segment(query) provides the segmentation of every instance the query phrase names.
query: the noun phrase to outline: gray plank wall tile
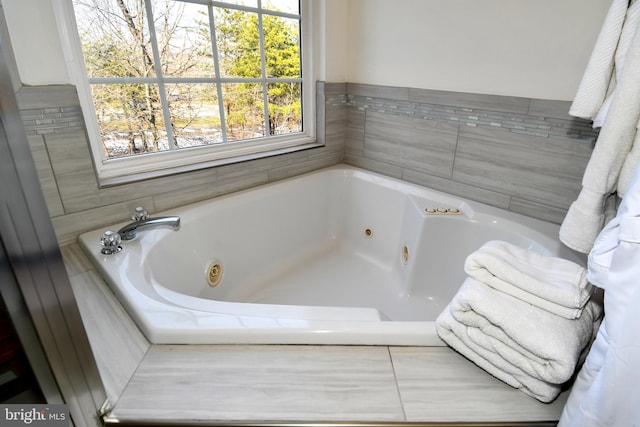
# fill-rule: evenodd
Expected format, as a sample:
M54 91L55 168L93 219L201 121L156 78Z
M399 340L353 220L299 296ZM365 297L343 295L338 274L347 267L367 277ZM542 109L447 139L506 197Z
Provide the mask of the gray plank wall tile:
M489 190L473 185L458 182L451 179L446 179L408 169L404 169L402 173L402 179L414 183L430 188L487 204L504 209L510 209L511 198L507 194Z
M405 166L411 169L425 171L437 176L451 177L457 134L457 126L446 123L420 119L394 116L369 110L366 114L366 123L364 141L364 151L365 157L392 164Z
M568 114L571 102L569 101L543 100L539 99L531 99L528 114L533 116L552 117L571 120L573 118Z
M580 191L582 175L592 151L597 132L592 129L590 122L568 116L569 102L415 89L409 89L407 98L402 88L378 87L368 85L348 84L347 131L345 147L345 162L357 166L394 176L399 168L402 179L555 223L561 222L568 207ZM428 135L420 130L427 124L448 124L447 133L454 141L452 157L448 156L442 134Z
M517 195L526 200L566 209L577 196L581 187L581 180L588 157L586 152L580 153L564 141L525 135L520 135L502 130L495 130L465 127L460 130L453 178L457 181L512 195ZM585 146L583 151L588 151L589 147Z
M36 170L38 175L45 200L50 216L56 216L64 214L64 210L61 197L57 185L47 149L43 135L29 135L27 139L36 166Z
M316 89L318 139L325 147L106 188L99 188L94 172L78 98L74 86L23 87L18 92L18 100L43 189L59 240L63 243L71 243L80 232L127 220L130 214L129 208L145 203L153 210L169 209L229 192L285 178L342 162L425 185L554 222L560 222L564 212L579 190L579 182L597 134L586 121L567 117L568 102L348 83L318 83Z
M157 211L164 211L229 193L268 183L269 178L267 172L262 171L251 174L245 174L235 177L220 178L216 179L216 185L212 185L208 183L199 184L159 194L153 195L154 205Z
M132 207L143 205L152 212L202 200L219 195L276 180L342 162L346 132L347 103L345 83L321 83L317 87L318 110L317 137L324 147L243 162L236 165L228 165L100 189L96 179L77 93L74 86L63 85L24 87L18 91L19 108L32 149L56 234L61 244L72 243L81 232L128 220Z
M46 86L24 86L19 89L16 95L19 109L21 110L29 110L44 109L60 107L79 106L79 102L77 92L74 86L68 85L50 85Z
M348 107L346 117L345 153L351 153L360 156L364 156L365 115L365 111L354 108L349 108Z
M325 140L325 131L326 111L325 107L326 97L325 91L326 87L326 82L316 82L316 97L315 101L316 113L316 134L319 140Z
M65 133L54 133L45 135L45 139L52 165L56 175L61 175L73 173L82 170L93 173L93 169L92 164L86 164L86 159L91 157L85 132L69 132Z
M382 162L368 158L369 157L357 156L347 153L346 152L344 160L347 164L382 174L399 179L402 179L403 171L402 167Z
M324 84L324 94L329 97L334 96L346 96L347 90L347 83L343 82L318 82L319 84L322 83Z
M334 148L339 148L344 151L344 147L346 135L346 124L347 120L346 107L346 97L343 97L345 104L342 108L334 108L326 110L325 119L325 143L327 147L334 149L330 151L338 151Z
M536 203L514 196L511 199L508 209L514 212L533 217L554 223L561 223L566 213L566 209L545 205L540 203Z
M351 95L375 98L380 98L398 100L409 100L410 89L401 87L384 86L353 83L347 83L346 87L347 89L347 93Z
M122 222L127 221L136 207L143 206L152 212L157 211L153 205L153 197L145 197L120 203L115 203L109 205L53 217L52 222L58 239L61 244L73 243L79 234L102 227L107 227Z
M321 154L310 156L308 160L283 167L276 167L269 171L269 178L271 182L292 177L298 175L334 165L340 163L343 157L342 153L328 153L326 154Z
M423 89L411 89L409 97L410 101L459 107L474 109L479 109L511 113L521 113L525 114L529 111L530 98L511 97L491 95L464 93Z

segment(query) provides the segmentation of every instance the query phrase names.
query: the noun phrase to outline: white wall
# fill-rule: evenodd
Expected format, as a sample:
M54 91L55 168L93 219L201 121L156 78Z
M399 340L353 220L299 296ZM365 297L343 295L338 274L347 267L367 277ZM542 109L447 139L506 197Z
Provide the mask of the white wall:
M60 2L62 0L1 0L5 14L18 69L22 83L29 85L64 84L71 83L64 59L63 50L54 15L53 4Z
M61 10L69 6L71 0L0 0L4 9L22 83L29 85L67 84L72 82L72 78L65 62L65 47L56 20L56 16L63 16ZM316 59L320 61L318 74L321 79L332 82L346 81L346 52L348 0L313 0L325 18L316 23L327 26L318 28L318 33L322 38L320 45L322 57ZM68 58L70 52L66 52Z
M343 82L347 81L347 40L349 39L348 28L349 0L325 0L326 4L325 53L325 80L331 82Z
M610 5L609 0L349 0L349 24L347 80L351 82L549 99L569 100L573 98L606 13Z
M325 41L320 77L328 81L344 81L385 85L563 100L572 100L590 53L611 0L325 0L326 27L321 33ZM5 11L22 82L29 85L62 84L71 82L64 59L63 50L55 20L54 6L71 0L1 0Z

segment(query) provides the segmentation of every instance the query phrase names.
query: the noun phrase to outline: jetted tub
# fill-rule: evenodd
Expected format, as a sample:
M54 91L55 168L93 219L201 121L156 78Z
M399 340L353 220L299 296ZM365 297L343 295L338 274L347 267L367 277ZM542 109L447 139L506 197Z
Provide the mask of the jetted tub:
M179 344L222 343L418 345L444 345L435 332L434 318L444 309L466 277L463 268L465 257L491 239L505 240L537 252L585 263L583 258L561 245L555 225L352 167L342 165L157 214L181 216L181 229L158 228L140 231L135 239L123 242L120 254L101 255L100 238L105 228L81 235L79 241L130 315L152 343ZM117 231L122 224L110 228Z

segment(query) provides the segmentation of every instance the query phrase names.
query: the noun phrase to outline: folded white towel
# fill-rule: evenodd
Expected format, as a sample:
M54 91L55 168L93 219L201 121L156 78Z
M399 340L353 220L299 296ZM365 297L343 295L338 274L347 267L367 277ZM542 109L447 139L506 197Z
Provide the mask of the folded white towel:
M545 403L551 402L559 395L562 385L545 382L526 373L514 365L505 362L500 355L475 344L468 334L469 328L455 319L448 308L440 314L437 320L436 327L439 336L451 347L481 368L490 374L509 385Z
M584 306L591 296L593 288L586 280L586 269L571 261L556 257L544 256L504 241L493 240L488 242L467 257L464 268L469 276L501 291L563 317L573 319L580 317Z
M571 320L560 317L490 287L472 278L467 278L450 303L436 320L436 326L439 336L452 347L498 378L543 401L551 401L559 388L552 386L562 384L569 380L574 372L582 351L592 340L594 323L601 315L601 307L591 302L587 304L580 318Z

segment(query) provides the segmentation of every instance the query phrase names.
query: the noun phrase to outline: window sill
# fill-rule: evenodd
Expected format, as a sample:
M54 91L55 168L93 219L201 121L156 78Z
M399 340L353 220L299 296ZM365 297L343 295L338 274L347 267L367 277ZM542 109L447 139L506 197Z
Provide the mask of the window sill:
M290 137L279 138L265 145L264 138L259 141L245 141L209 147L200 147L175 151L155 153L132 157L113 159L105 162L97 172L98 184L100 188L104 188L181 173L193 171L229 164L242 162L320 147L324 146L313 138L305 136L298 136L294 138Z

